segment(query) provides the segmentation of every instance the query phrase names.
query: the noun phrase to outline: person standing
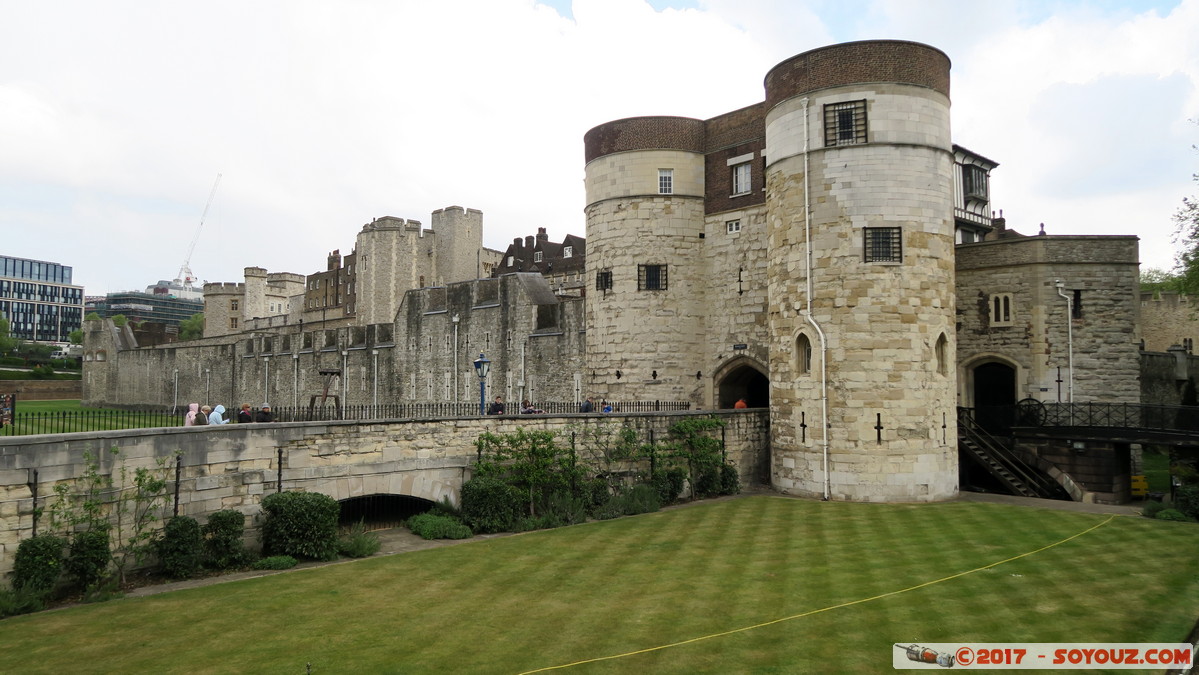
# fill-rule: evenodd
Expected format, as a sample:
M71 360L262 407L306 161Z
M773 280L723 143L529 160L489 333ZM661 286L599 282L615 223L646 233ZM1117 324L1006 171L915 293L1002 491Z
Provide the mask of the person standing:
M229 423L223 416L225 409L223 405L217 404L208 417L209 424L214 425L221 425Z
M588 396L585 400L581 405L579 411L581 413L591 413L595 411L595 408L592 396Z
M737 400L734 406L735 409L744 409L748 408L747 402L743 397Z
M275 421L271 411L271 407L268 403L264 403L261 407L259 411L255 414L254 421L260 423L267 423Z
M504 404L501 396L496 396L494 402L487 408L487 415L504 415Z
M254 421L250 411L250 407L249 404L243 404L237 415L237 423L250 423Z
M202 425L209 425L209 415L211 414L212 408L206 404L200 407L200 412L195 419L195 423L197 426Z
M199 414L199 403L190 403L188 412L185 414L184 426L193 426L197 424L197 418Z

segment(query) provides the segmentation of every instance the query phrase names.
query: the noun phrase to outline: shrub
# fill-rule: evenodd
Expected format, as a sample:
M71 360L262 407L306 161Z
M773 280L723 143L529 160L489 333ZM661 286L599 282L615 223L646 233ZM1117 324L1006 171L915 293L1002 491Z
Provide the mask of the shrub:
M702 498L710 497L720 494L721 480L721 472L720 465L704 467L700 472L694 486L695 496Z
M434 514L447 516L461 520L461 509L453 504L450 500L448 496L443 496L439 502L435 503L429 512Z
M373 555L379 551L382 543L377 534L366 531L364 523L360 521L351 528L350 532L340 538L338 542L339 553L344 556L356 558L364 558Z
M1142 509L1142 515L1149 518L1155 518L1158 513L1167 508L1162 502L1154 501L1147 501Z
M34 366L31 370L31 376L35 379L53 379L54 373L54 369L48 364Z
M199 523L193 518L185 516L177 516L168 521L164 528L162 537L155 541L155 548L162 571L172 578L187 578L195 574L200 567L203 550L203 540Z
M286 555L279 555L262 558L252 564L252 568L256 570L281 570L293 568L298 564L296 558Z
M95 589L106 575L111 557L108 531L104 529L95 529L76 533L71 541L69 553L64 566L68 574L82 590Z
M658 494L660 505L666 505L673 503L682 491L685 483L686 473L681 467L676 467L663 471L655 472L652 478L652 483Z
M203 544L202 561L205 566L220 570L245 565L250 559L243 542L245 515L237 510L221 510L210 515L206 524L202 529Z
M59 537L50 535L39 535L20 542L14 558L14 564L12 572L12 586L15 591L28 591L36 595L44 596L53 590L62 572L66 541Z
M45 595L28 588L15 588L13 589L0 589L0 618L35 612L45 609Z
M1191 522L1194 520L1176 509L1164 509L1157 513L1156 518L1161 520L1183 522Z
M524 496L514 487L499 478L487 476L476 476L465 483L462 488L461 509L463 522L474 532L487 533L510 531L524 514Z
M538 507L538 511L544 522L549 523L546 527L557 527L585 522L587 518L588 509L589 505L585 499L575 496L567 489L552 491L544 496Z
M724 464L720 466L719 480L720 484L719 493L723 495L732 495L737 494L740 490L738 469L730 464Z
M603 520L615 518L624 515L636 515L644 513L658 511L660 507L659 493L655 485L642 483L634 486L627 491L614 496L605 504L594 510L593 514L596 519Z
M304 492L284 492L269 495L261 501L266 517L262 530L264 551L266 555L290 555L294 557L318 560L332 560L338 556L337 526L340 507L336 500L324 494Z
M464 539L472 536L471 528L456 519L447 516L430 513L425 513L408 518L407 527L414 533L425 539Z
M1179 511L1191 518L1199 519L1199 485L1193 484L1189 484L1179 487L1176 492L1174 504Z

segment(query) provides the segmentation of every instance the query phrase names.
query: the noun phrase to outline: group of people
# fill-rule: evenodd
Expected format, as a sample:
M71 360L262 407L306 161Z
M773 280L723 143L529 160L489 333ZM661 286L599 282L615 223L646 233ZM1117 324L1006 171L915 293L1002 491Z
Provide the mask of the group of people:
M593 413L601 410L604 414L613 412L613 408L611 404L603 403L600 410L597 410L597 405L592 397L588 396L580 406L579 413ZM496 396L494 402L490 404L486 412L487 415L501 415L505 414L505 406L502 396ZM543 414L544 410L539 409L533 406L530 400L526 399L521 402L520 410L520 414Z
M224 406L219 404L214 407L197 403L190 403L184 422L184 426L217 425L229 424L232 420L225 417L226 410ZM236 423L250 423L255 422L262 423L275 421L269 404L263 404L257 412L252 414L250 404L243 404L236 416Z

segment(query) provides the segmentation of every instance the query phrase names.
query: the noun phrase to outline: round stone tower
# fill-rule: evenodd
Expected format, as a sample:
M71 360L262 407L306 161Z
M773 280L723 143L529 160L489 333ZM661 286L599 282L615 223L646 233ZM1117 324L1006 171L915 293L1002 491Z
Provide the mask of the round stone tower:
M772 484L785 493L864 501L935 501L953 497L958 492L954 367L954 234L949 82L950 61L944 53L925 45L899 41L871 41L842 44L806 52L777 65L766 76L766 157L772 453Z
M586 168L586 221L587 233L586 356L591 378L585 393L597 393L612 400L698 400L703 386L694 374L705 369L703 362L703 317L702 238L704 231L704 121L678 117L640 117L612 121L596 127L585 134Z

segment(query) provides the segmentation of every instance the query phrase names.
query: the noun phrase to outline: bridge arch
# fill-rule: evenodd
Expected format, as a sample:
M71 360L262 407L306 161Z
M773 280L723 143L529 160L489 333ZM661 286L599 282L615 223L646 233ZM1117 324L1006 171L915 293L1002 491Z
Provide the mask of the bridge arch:
M738 399L744 398L750 408L768 407L770 403L769 393L770 389L770 380L765 366L748 356L739 356L732 359L718 370L715 377L716 389L716 408L732 408Z

